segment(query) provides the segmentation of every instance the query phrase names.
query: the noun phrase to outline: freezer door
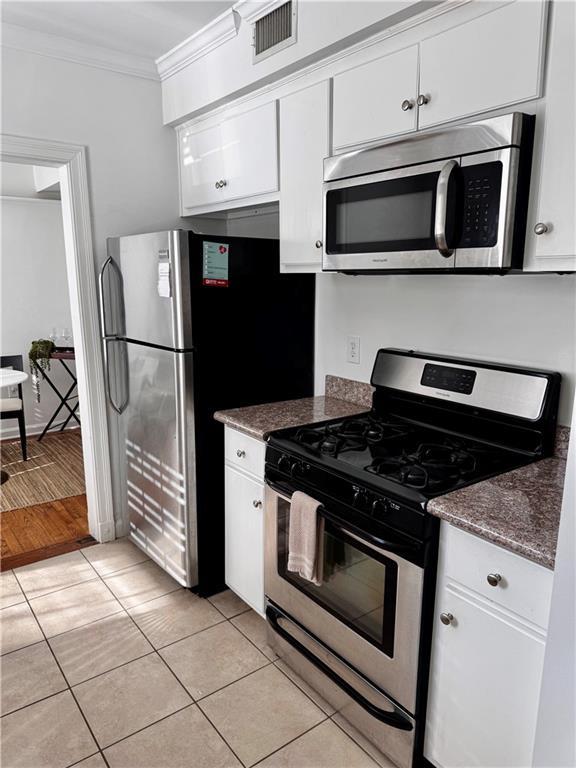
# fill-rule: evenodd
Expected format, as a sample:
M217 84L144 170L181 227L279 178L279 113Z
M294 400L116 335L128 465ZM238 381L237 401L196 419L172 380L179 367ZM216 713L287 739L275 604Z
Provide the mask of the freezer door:
M188 241L188 233L180 230L108 239L108 256L118 268L121 275L123 319L123 334L126 338L142 342L179 350L192 348L192 335L190 311L190 283Z
M122 417L126 460L126 496L129 515L129 534L132 540L183 586L190 587L197 585L197 548L194 423L192 388L192 355L127 343L129 382L129 401Z

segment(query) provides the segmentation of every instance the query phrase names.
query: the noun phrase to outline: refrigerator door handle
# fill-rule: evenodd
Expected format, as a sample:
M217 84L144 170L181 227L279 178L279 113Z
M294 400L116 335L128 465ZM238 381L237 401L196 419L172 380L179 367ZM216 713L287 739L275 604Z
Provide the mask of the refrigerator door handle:
M105 374L105 390L108 401L115 412L120 415L124 412L128 404L129 398L128 361L125 346L125 342L113 337L103 337L103 351ZM122 344L122 360L123 384L122 388L124 392L124 398L120 404L117 404L113 398L110 383L110 374L109 363L108 344L116 342Z
M125 318L122 272L113 258L109 256L104 263L99 273L98 283L99 285L99 308L101 328L103 337L118 336L124 334ZM119 292L119 305L120 329L110 334L108 332L106 321L105 298L105 275L108 269L112 269L116 274L118 280Z

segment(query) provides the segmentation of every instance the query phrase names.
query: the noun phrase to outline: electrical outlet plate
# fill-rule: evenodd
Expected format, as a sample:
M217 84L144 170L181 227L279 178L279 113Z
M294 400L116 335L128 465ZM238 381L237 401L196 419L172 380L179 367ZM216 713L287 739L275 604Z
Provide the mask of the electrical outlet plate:
M347 335L347 362L357 364L359 364L360 360L360 337L353 335Z

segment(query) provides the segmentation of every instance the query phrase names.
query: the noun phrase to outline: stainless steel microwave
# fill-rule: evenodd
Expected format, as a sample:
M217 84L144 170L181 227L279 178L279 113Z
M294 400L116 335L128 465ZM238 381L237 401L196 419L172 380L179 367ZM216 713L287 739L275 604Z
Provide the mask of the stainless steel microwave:
M496 272L522 268L534 126L534 116L519 113L513 113L485 120L443 128L389 141L381 145L324 159L324 212L323 270L353 273L477 271Z

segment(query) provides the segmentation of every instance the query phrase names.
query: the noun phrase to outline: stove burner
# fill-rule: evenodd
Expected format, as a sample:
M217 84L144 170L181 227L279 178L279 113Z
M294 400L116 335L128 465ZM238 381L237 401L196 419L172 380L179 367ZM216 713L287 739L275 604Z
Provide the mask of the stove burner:
M444 444L426 443L421 443L414 452L409 453L404 450L400 456L393 456L372 462L365 470L393 480L416 489L435 489L439 487L452 485L461 479L473 474L478 469L478 454L482 451L477 447L465 447L460 441L446 439Z
M372 415L366 417L356 418L334 424L312 428L300 428L295 435L295 441L318 453L336 456L345 451L364 451L368 446L383 445L388 441L397 441L402 438L408 437L413 431L410 426L385 422Z

